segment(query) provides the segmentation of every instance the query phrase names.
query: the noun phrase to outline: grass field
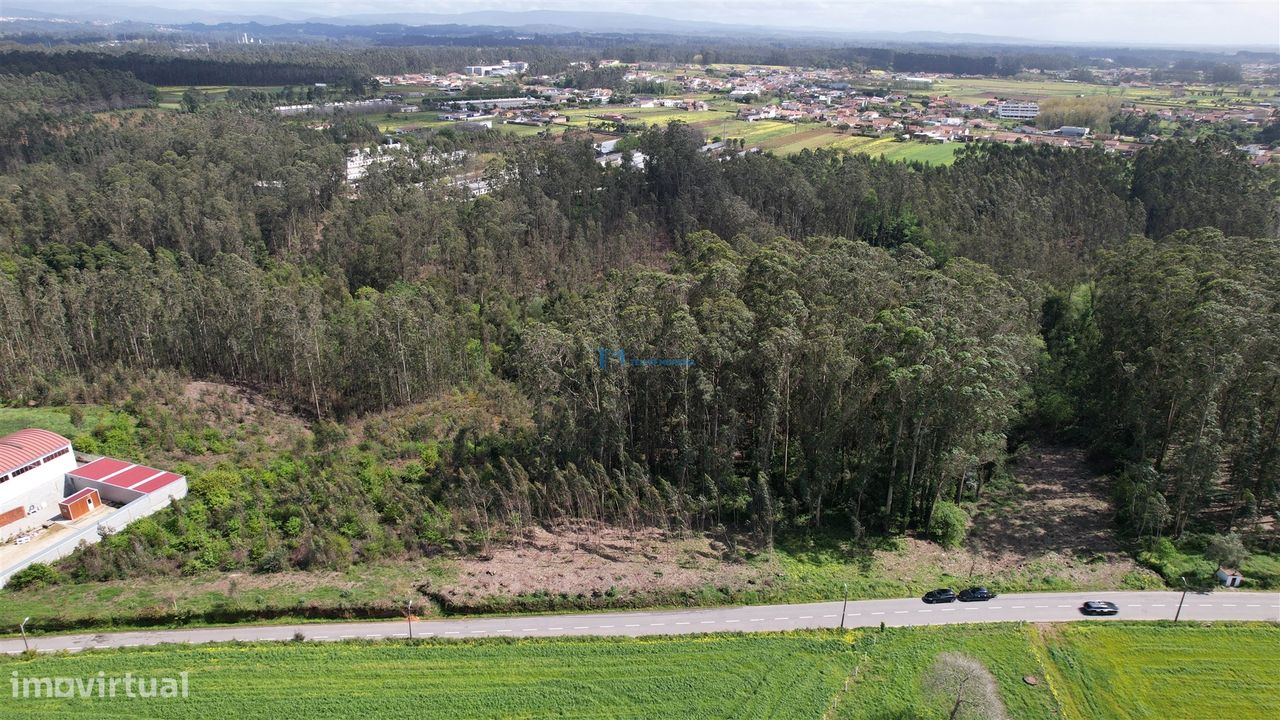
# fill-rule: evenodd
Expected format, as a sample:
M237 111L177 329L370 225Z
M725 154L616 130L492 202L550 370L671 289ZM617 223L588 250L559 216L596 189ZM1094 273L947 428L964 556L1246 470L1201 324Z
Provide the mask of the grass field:
M1057 674L1055 681L1066 718L1104 718L1120 720L1192 718L1273 718L1280 704L1280 627L1275 625L1217 626L1210 628L1193 625L1132 625L1090 624L1060 627L1055 637L1046 638L1050 660Z
M42 718L290 718L294 717L435 718L839 718L843 720L945 719L944 702L922 690L927 669L941 651L959 651L982 660L994 675L1009 716L1021 720L1098 720L1231 718L1235 720L1269 719L1280 700L1280 626L1259 624L1233 625L1087 623L1044 626L1015 625L949 626L837 632L602 639L489 640L421 642L240 644L143 648L0 660L0 672L12 678L118 676L158 678L189 672L189 698L147 700L123 698L7 699L3 717Z
M52 431L67 437L73 437L83 431L75 427L67 408L55 407L23 408L10 408L0 407L0 436L6 435L21 429L30 428L40 428ZM83 406L84 414L83 428L91 429L102 411L99 407Z
M583 640L408 644L285 645L174 647L0 663L0 670L25 677L114 675L129 672L142 677L163 677L189 671L189 697L148 701L120 697L82 700L18 699L8 709L20 709L24 718L135 717L144 710L148 718L271 718L319 717L376 719L383 718L819 718L845 677L854 659L848 639L832 635L801 634L761 636L719 636L613 641Z
M982 659L997 680L1010 717L1020 720L1047 720L1056 717L1054 698L1044 685L1031 686L1022 681L1024 676L1042 676L1043 670L1033 650L1032 627L1019 625L928 627L890 629L883 633L869 632L858 646L865 654L857 670L857 687L841 699L837 717L842 719L941 718L936 703L923 692L921 678L940 651L958 651Z

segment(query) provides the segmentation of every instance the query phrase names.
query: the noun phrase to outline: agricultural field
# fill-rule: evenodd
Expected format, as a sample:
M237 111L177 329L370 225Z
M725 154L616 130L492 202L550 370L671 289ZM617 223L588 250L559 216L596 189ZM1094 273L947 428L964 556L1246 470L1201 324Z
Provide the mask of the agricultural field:
M82 419L79 428L73 421L70 409L65 407L0 407L0 437L22 429L39 427L71 438L92 427L105 410L96 406L79 406Z
M945 719L947 702L924 691L928 669L940 652L957 651L981 660L994 676L1008 715L1019 720L1111 720L1228 717L1239 720L1267 719L1280 699L1280 680L1272 670L1280 659L1280 628L1273 625L1153 625L1133 623L1085 623L1069 625L946 626L853 631L666 637L390 642L242 644L156 647L0 660L0 673L19 678L116 676L163 678L188 672L189 697L145 701L148 718L281 718L309 716L380 718L691 718L838 718L842 720ZM56 699L18 698L23 718L125 717L139 711L143 701L121 697Z
M854 662L853 645L846 637L823 634L758 636L703 636L683 638L605 641L584 639L447 643L234 645L160 648L0 662L0 672L22 676L94 676L100 671L113 675L131 672L138 677L163 677L189 671L189 697L149 701L145 714L152 718L288 718L292 717L441 718L576 717L581 718L820 718ZM20 699L24 718L126 717L141 710L140 701L121 697L83 700Z
M857 648L865 653L855 673L856 686L842 698L836 717L845 720L939 717L937 703L924 694L921 679L939 652L958 651L983 660L998 682L1002 698L1011 717L1020 720L1047 720L1057 717L1054 697L1044 685L1032 686L1022 681L1025 676L1042 677L1043 669L1034 651L1035 628L1029 626L1011 625L900 628L866 633Z
M1280 703L1280 626L1262 624L1233 626L1084 624L1061 627L1046 637L1049 658L1057 678L1053 678L1066 718L1112 718L1119 720L1178 718L1272 718Z

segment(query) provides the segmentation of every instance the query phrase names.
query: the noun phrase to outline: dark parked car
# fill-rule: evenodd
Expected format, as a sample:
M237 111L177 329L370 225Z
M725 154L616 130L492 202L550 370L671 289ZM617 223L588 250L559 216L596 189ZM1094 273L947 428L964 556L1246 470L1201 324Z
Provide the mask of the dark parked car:
M958 594L958 599L963 602L978 601L987 601L995 598L998 595L984 587L973 587L962 591Z
M1087 601L1081 606L1080 611L1086 615L1118 615L1118 607L1115 603L1107 601Z
M932 590L925 594L922 599L926 603L932 604L935 603L950 603L955 601L957 597L955 592L948 588Z

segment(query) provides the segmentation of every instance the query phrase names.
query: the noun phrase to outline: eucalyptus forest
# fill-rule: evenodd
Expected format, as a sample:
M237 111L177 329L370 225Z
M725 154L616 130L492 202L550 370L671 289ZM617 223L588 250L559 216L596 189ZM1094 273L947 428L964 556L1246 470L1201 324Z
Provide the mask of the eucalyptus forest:
M0 76L0 126L9 140L0 151L0 399L17 406L112 400L110 390L157 371L251 387L287 406L315 427L316 445L268 465L192 477L194 504L136 526L68 562L85 580L206 569L340 568L364 560L486 546L528 525L574 520L692 530L730 527L767 543L783 528L839 528L862 538L925 530L955 503L975 497L1021 442L1078 443L1115 476L1117 523L1138 540L1219 531L1280 510L1280 256L1276 174L1253 166L1230 142L1165 140L1129 158L1096 150L972 143L948 166L896 162L834 150L710 156L704 135L684 123L655 124L633 140L645 164L601 165L588 135L549 138L435 131L405 140L418 155L462 151L484 157L489 193L472 197L443 163L415 162L409 153L372 168L355 193L343 181L348 147L379 142L382 132L357 118L318 129L230 100L177 112L101 112L152 105L156 90L122 67L66 70ZM347 422L459 390L489 399L531 420L377 460L324 443ZM617 350L630 359L682 359L680 364L617 362Z

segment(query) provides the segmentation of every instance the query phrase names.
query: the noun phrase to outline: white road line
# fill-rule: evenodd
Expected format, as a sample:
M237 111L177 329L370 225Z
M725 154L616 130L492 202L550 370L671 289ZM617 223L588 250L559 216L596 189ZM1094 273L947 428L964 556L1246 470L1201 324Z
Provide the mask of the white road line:
M665 626L665 623L652 623L651 622L650 627L660 627Z
M821 617L826 618L835 618L839 616L836 614L827 614L829 615L824 615Z
M735 619L731 619L729 620L725 620L725 624L732 623L737 623L741 621L736 619Z
M813 619L813 616L799 616L798 619L805 620L809 619Z
M590 626L576 626L572 629L579 630L586 629L590 629Z
M1025 606L1011 606L1011 609L1025 609Z
M1260 607L1262 606L1258 604L1249 604L1245 606L1248 607L1253 608Z
M918 610L918 612L923 613L928 613L933 611L930 609L920 609L922 610Z
M365 638L372 639L379 639L383 637L382 635L370 634L366 635L365 634Z
M409 636L408 633L398 633L393 635L395 636L393 637L406 638Z
M1044 609L1049 607L1045 605L1044 605L1037 605L1033 607L1036 609Z
M510 629L498 629L494 632L503 633L509 633L513 631Z
M878 612L873 612L870 614L875 615L883 615L886 613L882 611Z
M705 621L700 621L700 624L714 624L718 621L712 620L703 620Z
M674 624L679 625L689 625L692 623L688 622L677 622Z
M1162 603L1158 604L1152 604L1151 607L1165 607L1166 605Z
M535 632L539 629L535 628L525 628L520 630L522 631L520 632Z
M1061 608L1069 608L1072 606L1069 604L1060 604L1056 607Z
M1232 603L1225 603L1221 606L1226 607L1236 607L1236 604Z
M474 630L470 631L473 634L481 634L485 632L484 630Z
M848 616L851 617L856 617L861 615L861 613L849 613Z
M454 635L459 634L458 631L445 631L444 634L449 635Z
M615 627L614 625L600 625L599 628L604 629L611 629Z
M550 631L560 631L564 629L563 627L551 627L547 629Z
M623 626L626 627L638 627L641 625L637 624L627 624Z
M324 639L328 639L329 636L325 635L317 635L312 637L314 638L312 639L318 639L316 640Z
M344 639L353 639L357 636L353 635L342 635L341 638Z
M760 622L764 620L761 618L752 618L754 619L750 619L749 622Z
M904 610L898 610L893 612L895 613L893 614L906 614L910 611Z
M1212 604L1205 603L1203 603L1199 605L1201 606L1199 607L1212 607Z
M785 621L791 619L788 617L776 617L772 620L779 621Z

